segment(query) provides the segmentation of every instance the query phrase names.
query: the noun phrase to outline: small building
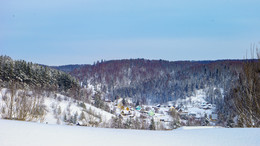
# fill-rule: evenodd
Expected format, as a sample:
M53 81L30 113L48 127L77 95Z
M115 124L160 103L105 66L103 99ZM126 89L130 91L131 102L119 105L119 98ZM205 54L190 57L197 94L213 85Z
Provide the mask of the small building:
M195 114L197 113L189 113L189 116L194 117L198 116Z
M142 107L141 109L141 106L137 106L136 109L137 111L141 111Z
M204 110L208 110L212 108L212 107L211 103L209 106L208 104L202 107Z
M131 112L129 111L124 110L122 111L121 112L122 117L123 116L127 116L131 115Z
M146 112L143 108L139 111L142 113L146 113Z
M181 112L180 114L180 118L186 120L188 119L188 112Z
M105 102L109 103L113 102L109 99L105 99Z
M130 118L134 118L134 115L129 115Z
M125 112L123 111L121 111L121 115L125 116Z
M154 111L149 111L148 114L150 116L154 116L155 115Z
M213 121L217 121L218 119L218 115L214 113L215 114L211 114L210 120Z

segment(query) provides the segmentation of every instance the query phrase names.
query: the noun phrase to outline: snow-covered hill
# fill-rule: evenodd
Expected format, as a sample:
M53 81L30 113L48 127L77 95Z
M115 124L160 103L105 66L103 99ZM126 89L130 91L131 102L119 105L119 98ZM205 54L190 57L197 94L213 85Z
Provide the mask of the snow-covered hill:
M75 126L57 125L42 124L36 123L25 122L4 120L0 120L0 146L55 146L59 145L64 146L70 146L74 145L79 146L131 146L135 145L150 146L171 146L175 145L182 146L190 145L195 146L209 146L207 145L216 146L258 146L260 142L260 128L246 128L240 129L234 128L230 129L222 128L215 128L209 127L201 129L200 127L195 129L193 127L189 128L183 128L171 131L160 131L126 130L107 129L99 128L79 127Z
M72 116L76 116L78 120L74 123L78 123L85 125L91 121L88 120L91 120L99 122L106 122L111 119L113 115L105 111L95 107L92 105L70 98L60 94L56 94L56 99L52 98L53 97L45 98L44 102L47 108L47 111L51 111L53 112L48 112L44 120L46 122L50 124L57 124L66 124L66 122L64 122L64 117L67 116L67 120L69 120L68 117ZM85 120L79 120L81 117L82 112L85 116ZM60 123L59 122L58 120L60 120Z
M115 115L113 115L105 111L95 107L87 103L80 101L74 99L60 94L54 93L44 94L46 93L37 94L37 95L30 91L16 90L13 99L13 103L12 118L18 120L31 121L50 124L67 125L74 125L78 124L86 126L105 127L109 127L105 124ZM8 89L4 88L0 90L0 118L9 118L10 109L11 101L11 93ZM25 118L21 118L21 115L24 115L26 112L26 116L23 117ZM36 111L37 116L34 115ZM37 107L43 107L40 109ZM19 114L23 112L24 114Z
M103 110L94 106L95 100L93 99L88 103L71 98L54 92L48 92L36 93L32 91L16 90L18 91L13 92L13 104L11 104L11 92L12 93L10 89L4 88L0 90L0 118L6 119L4 118L10 119L11 105L13 105L12 114L12 119L26 121L31 121L50 124L67 125L78 125L92 127L105 127L129 129L151 129L152 121L153 119L155 130L169 130L178 127L180 124L185 125L205 125L205 124L201 122L205 121L203 118L206 111L210 117L215 109L205 110L200 107L203 102L205 102L205 92L200 91L195 95L182 100L177 100L176 104L172 103L165 104L160 106L156 105L140 105L138 111L133 104L131 98L125 99L125 103L123 107L123 99L121 98L113 102L102 102L106 105L107 109ZM181 115L182 120L180 122L178 115L173 113L172 112L177 110L178 105L183 105L183 107L178 108L179 112ZM212 123L207 125L216 125Z

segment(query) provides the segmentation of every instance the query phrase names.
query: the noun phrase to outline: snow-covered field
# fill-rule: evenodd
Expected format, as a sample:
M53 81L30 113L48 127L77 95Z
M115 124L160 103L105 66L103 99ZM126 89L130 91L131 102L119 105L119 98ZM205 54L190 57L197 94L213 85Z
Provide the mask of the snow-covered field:
M56 125L45 124L26 122L4 120L0 120L0 146L73 146L131 146L135 146L139 145L144 146L172 146L176 145L179 146L184 145L201 146L205 145L228 146L255 146L260 145L260 129L255 128L247 129L240 129L212 128L208 127L204 128L200 127L185 127L172 131L149 131L127 130L106 129L98 128L93 128L76 126Z

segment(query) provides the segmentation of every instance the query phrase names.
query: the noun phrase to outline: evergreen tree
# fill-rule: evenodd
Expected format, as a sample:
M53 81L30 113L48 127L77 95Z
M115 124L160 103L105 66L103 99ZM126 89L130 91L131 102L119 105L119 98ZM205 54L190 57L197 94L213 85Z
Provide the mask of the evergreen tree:
M73 124L77 124L78 118L78 113L77 111L74 115L73 120Z
M126 106L126 101L124 97L122 101L123 106Z
M151 122L149 128L151 130L156 130L154 119L152 117Z
M64 122L67 122L67 117L66 113L64 113L63 118Z
M79 121L80 120L81 121L86 119L84 112L82 111L80 115Z
M124 124L124 128L127 129L131 129L132 127L132 120L131 119L127 119L125 123Z

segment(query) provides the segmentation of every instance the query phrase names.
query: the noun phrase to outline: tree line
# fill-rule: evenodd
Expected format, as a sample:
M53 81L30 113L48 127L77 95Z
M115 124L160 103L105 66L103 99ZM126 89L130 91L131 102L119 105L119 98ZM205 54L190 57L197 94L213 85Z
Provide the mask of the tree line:
M33 89L36 88L43 90L62 92L66 94L77 95L74 93L78 93L80 88L79 81L75 78L68 74L54 69L52 69L46 66L35 64L21 60L15 61L10 58L11 57L5 56L0 56L0 82L1 87L5 87L8 88L10 84L10 83L14 83L18 86L22 88L23 87L30 89L29 88Z

